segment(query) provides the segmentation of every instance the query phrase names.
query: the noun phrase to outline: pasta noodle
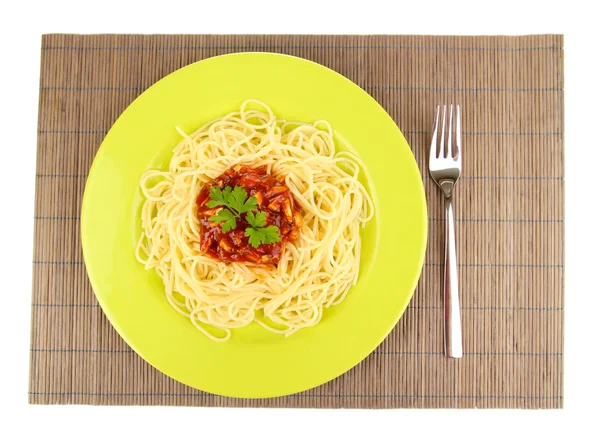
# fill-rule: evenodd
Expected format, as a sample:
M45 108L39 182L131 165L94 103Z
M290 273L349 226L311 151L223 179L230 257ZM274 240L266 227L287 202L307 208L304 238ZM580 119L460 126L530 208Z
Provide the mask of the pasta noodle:
M175 310L190 319L194 326L214 341L225 341L230 338L231 329L244 327L254 321L268 330L288 336L302 328L316 325L322 318L324 309L342 302L352 285L356 284L359 271L361 243L359 230L374 216L373 201L359 179L361 164L357 157L345 150L336 153L331 125L324 120L309 124L277 120L270 107L256 100L242 102L240 110L209 122L190 135L180 132L184 138L175 148L167 171L149 170L143 174L140 183L144 199L141 215L143 228L136 251L136 258L148 269L154 269L164 282L166 297ZM201 254L199 248L201 236L196 200L202 187L228 169L239 164L251 167L266 166L273 175L283 177L296 203L300 205L303 220L299 238L285 243L284 251L277 265L263 265L240 262L227 263Z

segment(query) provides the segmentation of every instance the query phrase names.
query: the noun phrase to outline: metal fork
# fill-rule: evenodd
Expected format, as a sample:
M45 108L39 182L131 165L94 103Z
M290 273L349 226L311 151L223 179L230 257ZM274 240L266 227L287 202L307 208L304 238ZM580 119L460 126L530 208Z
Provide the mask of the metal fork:
M431 177L441 189L445 196L445 253L444 276L445 337L445 353L448 358L460 358L463 354L460 310L459 301L459 291L454 216L452 201L452 191L461 174L461 131L460 106L456 104L456 122L454 136L452 130L454 105L450 105L448 128L446 133L446 105L443 105L441 132L438 140L438 132L440 113L440 105L437 108L431 143L429 161L429 169Z

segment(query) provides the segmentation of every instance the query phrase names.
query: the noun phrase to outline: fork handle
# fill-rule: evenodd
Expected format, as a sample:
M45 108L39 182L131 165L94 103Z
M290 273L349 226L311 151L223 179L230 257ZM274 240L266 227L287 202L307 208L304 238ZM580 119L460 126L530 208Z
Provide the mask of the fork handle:
M459 292L456 246L454 214L451 196L447 196L445 200L446 219L445 242L444 294L445 312L445 353L448 358L460 358L463 356Z

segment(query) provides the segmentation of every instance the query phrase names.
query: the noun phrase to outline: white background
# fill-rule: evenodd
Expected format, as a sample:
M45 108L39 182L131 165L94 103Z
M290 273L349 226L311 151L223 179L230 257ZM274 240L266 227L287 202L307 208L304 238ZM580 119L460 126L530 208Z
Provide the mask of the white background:
M215 436L269 434L284 436L364 434L377 435L441 434L460 435L558 435L566 432L590 434L598 431L599 384L598 367L599 284L598 225L594 198L599 196L600 155L598 69L599 43L598 14L589 9L592 2L555 1L412 1L408 3L359 0L356 6L349 6L350 2L261 0L157 1L96 0L92 1L46 1L39 5L3 2L0 14L1 50L0 135L0 255L1 259L0 344L0 434L21 435L30 430L41 435L211 435ZM565 410L542 411L490 410L406 410L374 411L217 409L154 407L31 406L27 405L36 139L41 33L294 33L502 34L565 33L566 85L566 289Z

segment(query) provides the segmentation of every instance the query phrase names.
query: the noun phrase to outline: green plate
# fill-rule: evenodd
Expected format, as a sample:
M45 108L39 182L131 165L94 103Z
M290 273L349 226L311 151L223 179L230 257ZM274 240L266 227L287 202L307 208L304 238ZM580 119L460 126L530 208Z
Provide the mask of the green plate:
M380 344L396 324L410 301L421 271L426 247L427 221L426 203L421 176L409 146L398 128L383 108L362 89L336 72L310 61L284 55L264 53L244 53L214 57L185 67L167 76L148 89L125 110L107 135L92 165L84 194L81 224L83 252L89 277L99 303L115 329L133 349L154 367L180 382L210 393L243 398L259 398L286 395L315 387L340 375L359 363ZM343 303L326 311L322 321L287 338L267 331L255 324L232 331L232 338L224 344L209 340L171 307L165 298L163 285L154 270L147 271L135 259L134 250L141 231L140 216L142 198L139 183L140 175L149 168L166 168L172 148L181 140L175 126L191 132L207 121L238 109L241 101L254 97L267 103L279 118L308 122L327 119L334 128L337 147L358 153L366 168L365 181L375 202L376 216L363 231L362 263L358 282L351 290Z

